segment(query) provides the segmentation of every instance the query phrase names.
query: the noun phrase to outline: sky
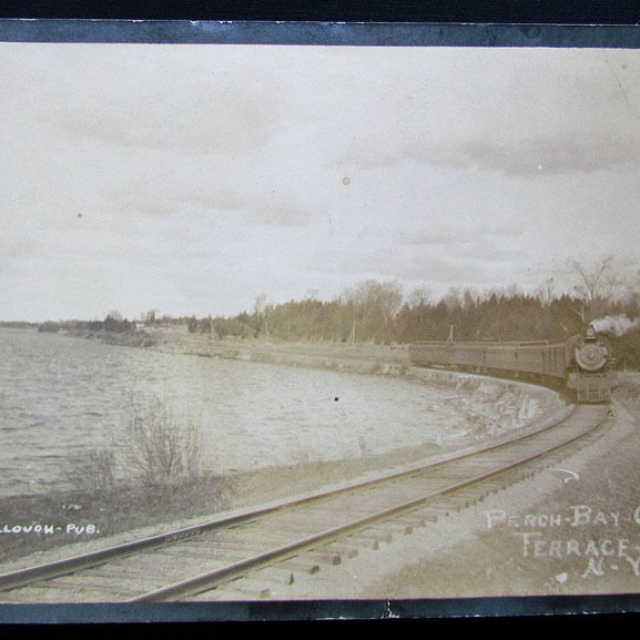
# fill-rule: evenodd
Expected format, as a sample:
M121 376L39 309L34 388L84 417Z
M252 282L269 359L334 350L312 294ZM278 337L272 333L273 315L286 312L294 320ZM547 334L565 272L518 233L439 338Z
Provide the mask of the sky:
M309 296L328 301L364 280L398 281L408 296L414 288L427 287L435 299L455 287L481 291L515 285L529 292L553 276L558 290L577 282L566 263L571 258L589 266L613 254L619 274L638 273L640 237L640 50L337 47L299 46L39 44L0 43L0 320L101 319L115 309L131 320L150 310L169 315L230 315L252 310L260 294L272 305Z

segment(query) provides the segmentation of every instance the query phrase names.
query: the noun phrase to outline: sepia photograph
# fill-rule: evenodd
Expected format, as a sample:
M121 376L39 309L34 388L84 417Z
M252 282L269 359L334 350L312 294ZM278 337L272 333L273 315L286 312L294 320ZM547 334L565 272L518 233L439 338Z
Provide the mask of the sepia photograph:
M0 506L0 605L439 600L640 594L640 49L620 48L30 42L2 41L0 45Z

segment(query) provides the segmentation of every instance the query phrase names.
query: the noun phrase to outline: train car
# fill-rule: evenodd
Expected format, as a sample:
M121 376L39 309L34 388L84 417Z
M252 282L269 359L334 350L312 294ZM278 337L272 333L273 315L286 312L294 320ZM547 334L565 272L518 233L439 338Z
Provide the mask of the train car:
M585 336L576 336L565 343L552 344L548 342L523 342L491 343L420 342L409 345L409 354L412 365L441 368L515 378L540 384L569 389L579 403L601 403L610 401L609 353L606 345L590 326Z

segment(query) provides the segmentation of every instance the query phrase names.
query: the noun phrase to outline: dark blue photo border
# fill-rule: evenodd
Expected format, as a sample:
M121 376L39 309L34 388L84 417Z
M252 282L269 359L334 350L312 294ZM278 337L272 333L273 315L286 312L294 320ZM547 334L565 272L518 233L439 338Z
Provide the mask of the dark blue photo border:
M527 23L517 24L470 24L395 22L370 22L348 23L340 22L250 21L124 20L0 19L0 41L44 43L66 42L75 43L203 44L298 45L350 46L386 46L403 47L418 46L441 47L451 46L486 47L638 48L640 44L640 25L560 25Z

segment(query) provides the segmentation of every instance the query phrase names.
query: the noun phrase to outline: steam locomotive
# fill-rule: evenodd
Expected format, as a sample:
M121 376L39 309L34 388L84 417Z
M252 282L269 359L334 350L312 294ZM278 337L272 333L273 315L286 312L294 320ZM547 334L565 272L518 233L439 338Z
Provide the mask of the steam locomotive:
M513 378L566 389L578 403L608 403L611 397L611 382L609 350L605 342L595 331L593 327L589 327L585 335L574 336L565 343L553 344L543 341L494 343L484 342L420 342L409 345L409 358L413 365L457 370Z

